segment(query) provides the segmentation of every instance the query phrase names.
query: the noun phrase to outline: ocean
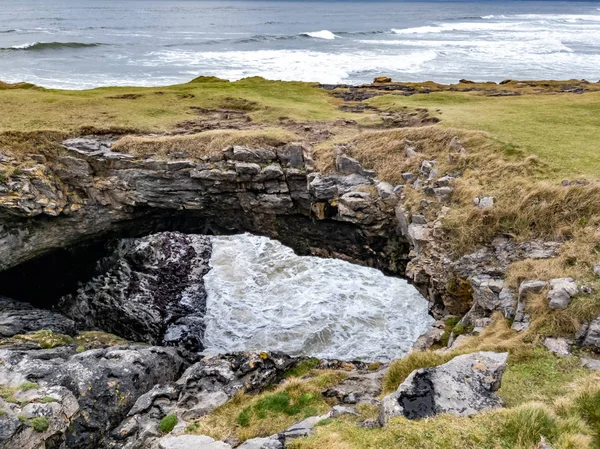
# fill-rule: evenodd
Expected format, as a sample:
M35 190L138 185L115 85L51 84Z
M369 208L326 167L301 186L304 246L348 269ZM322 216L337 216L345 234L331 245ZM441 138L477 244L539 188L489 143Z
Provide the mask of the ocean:
M600 2L518 1L441 2L369 1L229 1L171 0L0 0L0 80L11 82L25 81L52 88L80 89L111 85L163 85L185 82L199 75L212 75L231 80L252 76L274 79L358 84L371 81L374 76L386 75L400 81L420 81L455 82L462 78L483 81L500 81L504 79L600 79Z

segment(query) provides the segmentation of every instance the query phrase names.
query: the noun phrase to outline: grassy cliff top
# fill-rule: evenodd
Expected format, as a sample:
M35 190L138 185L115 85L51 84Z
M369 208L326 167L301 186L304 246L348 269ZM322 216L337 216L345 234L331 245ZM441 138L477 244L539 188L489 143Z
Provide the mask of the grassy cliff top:
M366 127L374 126L379 120L373 108L386 112L403 112L426 108L428 116L442 120L439 126L486 132L504 148L527 155L535 155L548 165L555 178L580 176L596 178L600 172L600 84L580 81L513 81L502 84L461 82L455 85L443 85L431 82L375 84L358 87L339 87L329 92L310 83L270 81L259 78L249 78L232 83L212 77L201 77L185 84L162 87L110 87L79 91L44 89L28 84L0 84L0 122L0 132L52 130L73 134L104 132L143 134L190 130L189 123L209 110L242 111L253 124L276 125L286 122L332 122L340 119L353 120ZM344 92L367 92L361 114L348 105L360 104L351 94L344 102ZM227 127L240 128L239 124Z

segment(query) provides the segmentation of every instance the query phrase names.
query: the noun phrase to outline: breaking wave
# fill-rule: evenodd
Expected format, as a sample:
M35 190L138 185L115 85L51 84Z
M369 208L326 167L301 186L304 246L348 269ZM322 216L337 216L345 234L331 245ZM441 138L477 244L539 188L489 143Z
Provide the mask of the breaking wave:
M84 48L93 47L97 47L105 44L97 43L91 43L69 42L36 42L34 43L28 43L5 48L0 48L0 51L40 51L44 50L67 49Z
M302 35L307 36L313 38L332 40L339 36L336 36L335 34L328 30L320 30L322 31L310 32L302 33Z

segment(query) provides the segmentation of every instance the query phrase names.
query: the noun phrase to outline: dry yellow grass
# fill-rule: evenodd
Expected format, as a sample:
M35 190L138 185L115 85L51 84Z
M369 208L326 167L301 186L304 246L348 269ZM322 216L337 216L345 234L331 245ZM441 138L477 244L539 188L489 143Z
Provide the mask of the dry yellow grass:
M299 139L295 134L279 128L265 128L254 130L213 130L191 135L177 136L144 137L128 136L119 139L113 146L114 150L139 156L148 155L155 157L163 157L172 152L183 152L195 158L220 154L222 150L232 145L246 145L254 147L275 147Z

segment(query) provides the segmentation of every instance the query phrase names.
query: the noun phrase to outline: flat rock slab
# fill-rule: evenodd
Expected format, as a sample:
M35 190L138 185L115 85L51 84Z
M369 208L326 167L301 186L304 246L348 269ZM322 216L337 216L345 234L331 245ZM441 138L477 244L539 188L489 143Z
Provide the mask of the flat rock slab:
M238 447L237 449L283 449L284 445L281 439L277 436L273 436L265 438L255 438L248 440Z
M212 438L202 435L182 435L175 437L165 437L158 440L157 448L160 449L231 449L231 446L221 441L216 441Z
M502 400L494 393L501 386L501 380L509 353L477 352L456 357L445 364L431 368L414 370L399 387L396 392L385 397L382 402L379 419L381 424L385 425L392 417L405 417L409 419L420 419L443 413L449 413L459 416L467 416L502 406Z

